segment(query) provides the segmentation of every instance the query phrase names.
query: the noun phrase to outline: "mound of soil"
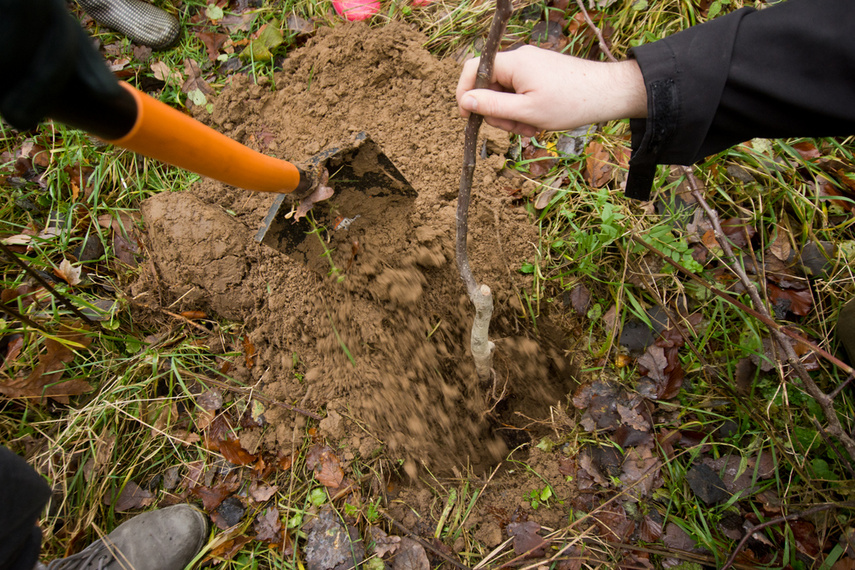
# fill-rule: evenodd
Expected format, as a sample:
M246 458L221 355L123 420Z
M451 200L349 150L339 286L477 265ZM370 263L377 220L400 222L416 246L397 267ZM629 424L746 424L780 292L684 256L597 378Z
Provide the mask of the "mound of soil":
M496 307L490 335L497 342L495 385L479 386L467 347L473 312L454 262L455 209L462 154L463 121L457 115L454 92L459 69L453 62L437 60L421 47L426 38L399 22L377 29L356 22L320 31L307 45L293 52L272 84L237 76L215 101L212 115L200 111L199 118L242 143L296 163L360 131L367 131L417 191L417 198L393 205L367 196L359 208L360 218L343 230L321 232L344 279L329 276L330 262L325 258L310 264L253 241L275 196L240 190L206 179L186 193L164 193L148 200L143 207L152 265L135 285L134 293L177 310L201 308L244 323L258 354L251 368L240 363L229 373L269 395L305 409L326 409L320 431L344 449L344 458L371 457L381 450L391 458L404 458L410 475L422 464L444 474L468 466L482 472L504 458L520 430L507 427L541 419L572 390L572 369L557 344L534 339L521 328L519 292L530 280L515 271L521 261L533 258L538 233L522 207L513 204L506 189L512 184L501 173L508 135L485 126L481 133L491 154L477 166L470 217L470 257L476 278L493 288ZM274 407L265 412L266 426L242 431L241 443L249 450L290 448L293 428L306 418ZM324 207L328 208L354 209L333 197Z

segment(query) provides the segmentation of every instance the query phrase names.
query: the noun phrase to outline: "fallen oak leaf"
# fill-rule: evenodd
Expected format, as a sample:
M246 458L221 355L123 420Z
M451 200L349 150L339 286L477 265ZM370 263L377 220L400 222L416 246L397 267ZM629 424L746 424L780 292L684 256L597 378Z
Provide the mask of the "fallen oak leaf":
M612 180L614 167L611 163L611 158L607 149L600 143L596 141L591 141L586 149L586 176L590 185L596 188L600 188Z
M219 56L219 51L230 37L228 35L214 32L195 32L195 34L204 44L210 61L216 61Z
M273 507L268 509L265 513L258 516L255 521L254 528L257 540L267 542L273 545L278 545L283 542L282 523L281 525L280 514L277 508Z
M68 259L63 259L58 268L55 268L53 271L56 276L65 281L72 286L78 285L81 281L80 277L82 270L80 267L74 267Z
M310 21L306 20L292 12L287 17L285 21L285 26L287 30L299 36L308 35L314 31L314 26Z
M401 536L390 536L380 528L372 525L369 529L369 534L373 543L373 549L374 555L380 558L393 554L397 551L400 546L401 540Z
M255 463L258 459L256 455L251 454L242 448L239 439L225 439L218 442L218 449L225 459L231 463L237 465L249 465Z
M187 57L184 61L185 71L188 77L183 84L181 88L182 92L187 93L198 90L204 95L210 95L214 93L213 88L203 79L201 69L196 61Z
M430 570L430 564L423 546L419 543L409 538L402 538L397 551L393 556L392 561L392 568L396 570Z
M237 489L237 484L233 487L225 485L219 485L214 487L200 486L191 487L191 494L202 500L204 510L209 512L215 509L229 496Z

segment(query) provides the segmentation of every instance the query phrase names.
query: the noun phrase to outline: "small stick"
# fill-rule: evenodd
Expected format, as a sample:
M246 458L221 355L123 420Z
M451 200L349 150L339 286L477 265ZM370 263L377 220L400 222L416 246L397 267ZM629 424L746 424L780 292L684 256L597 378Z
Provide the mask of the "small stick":
M789 515L780 516L754 526L747 530L745 534L720 570L726 570L732 566L738 554L745 545L748 540L753 534L770 526L773 526L796 518L809 516L813 514L837 507L846 508L851 508L855 506L855 502L842 502L840 503L832 503L815 506L799 513L793 513Z
M582 0L575 0L587 24L593 31L598 40L600 49L607 57L612 62L618 62L608 47L601 31L593 22L583 4Z
M212 331L201 325L181 315L162 308L156 308L144 303L131 299L127 300L132 304L154 312L161 312L171 317L195 328L205 334L210 334Z
M66 308L80 318L89 325L96 323L88 317L77 308L44 279L29 267L29 265L21 260L4 244L0 240L0 249L10 260L21 268L31 277L46 289Z
M483 380L489 376L492 369L492 352L494 345L488 338L488 331L493 309L492 293L488 285L477 283L471 271L467 252L468 214L476 160L477 136L484 116L471 112L464 133L464 153L459 192L456 225L456 257L458 268L476 312L470 339L470 345L478 376ZM479 89L487 87L492 79L495 56L508 21L512 12L511 0L497 0L493 21L480 60L474 88Z
M9 307L4 304L0 304L0 311L39 331L46 333L47 331L37 323L28 317Z

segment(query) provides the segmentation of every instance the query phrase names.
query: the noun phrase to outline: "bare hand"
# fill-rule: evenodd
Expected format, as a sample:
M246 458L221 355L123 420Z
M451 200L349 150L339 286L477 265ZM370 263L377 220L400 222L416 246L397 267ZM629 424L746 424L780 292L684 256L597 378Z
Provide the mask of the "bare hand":
M612 63L590 61L530 46L524 46L515 50L497 54L493 79L489 89L473 90L479 59L466 61L457 87L456 96L461 116L468 117L471 111L483 115L487 123L502 129L527 136L532 136L541 130L568 130L587 124L625 118L641 118L647 116L647 98L641 71L634 60Z

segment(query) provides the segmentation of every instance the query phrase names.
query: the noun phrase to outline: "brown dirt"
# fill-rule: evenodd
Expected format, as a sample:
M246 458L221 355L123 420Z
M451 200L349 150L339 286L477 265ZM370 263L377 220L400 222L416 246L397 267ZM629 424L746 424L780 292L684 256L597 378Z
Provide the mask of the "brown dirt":
M478 384L467 346L473 312L454 262L455 209L462 151L463 121L457 117L454 89L459 70L454 62L437 60L421 47L424 37L400 23L377 28L352 23L321 31L305 46L292 53L273 84L254 85L250 79L236 76L214 103L213 115L198 114L219 130L248 145L297 163L362 129L370 133L419 193L407 207L379 210L370 197L353 207L340 204L334 196L325 208L357 208L366 224L354 223L346 232L329 232L335 264L346 271L341 282L322 273L330 267L324 259L316 272L299 260L255 242L253 238L274 198L203 180L187 193L163 193L143 204L151 263L133 289L138 298L176 310L201 308L244 323L259 354L251 368L239 364L232 372L236 378L280 400L329 415L320 432L339 445L345 459L373 457L381 448L390 459L406 458L405 469L413 476L421 463L447 475L469 466L482 473L521 441L515 428L548 417L549 407L561 402L572 388L572 369L565 357L560 329L551 342L526 333L518 294L531 280L515 271L521 261L534 258L537 232L523 208L512 203L505 189L513 184L500 174L508 141L506 134L485 127L481 133L498 153L478 162L470 216L470 256L476 278L493 288L496 308L490 331L497 345L496 365L500 387L506 383L508 394L494 411L490 387ZM244 445L272 449L291 445L292 429L305 419L279 408L266 410L267 426L243 432ZM356 238L361 246L354 260L350 243Z

